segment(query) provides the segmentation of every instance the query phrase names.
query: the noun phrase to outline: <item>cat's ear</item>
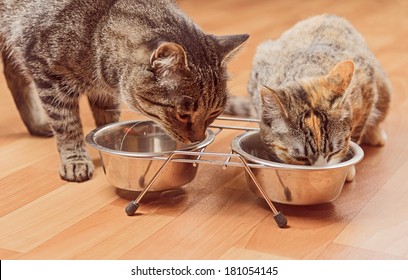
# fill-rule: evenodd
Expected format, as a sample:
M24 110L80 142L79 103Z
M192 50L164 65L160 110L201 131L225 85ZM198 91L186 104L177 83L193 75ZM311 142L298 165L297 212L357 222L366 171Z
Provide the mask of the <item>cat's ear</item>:
M350 60L340 61L334 68L332 68L326 77L326 80L329 87L332 92L338 95L342 95L345 92L349 85L353 77L354 73L354 62Z
M263 106L263 115L264 117L277 118L284 116L284 117L288 118L288 113L283 104L279 92L265 86L262 86L260 90L261 90L261 98Z
M218 44L218 49L219 55L221 62L222 65L225 65L236 53L242 47L249 37L249 35L247 34L241 34L239 35L214 36Z
M164 77L181 69L188 69L187 57L183 47L175 43L169 42L165 42L160 45L157 49L152 52L150 59L150 64L153 69L156 73L162 77Z

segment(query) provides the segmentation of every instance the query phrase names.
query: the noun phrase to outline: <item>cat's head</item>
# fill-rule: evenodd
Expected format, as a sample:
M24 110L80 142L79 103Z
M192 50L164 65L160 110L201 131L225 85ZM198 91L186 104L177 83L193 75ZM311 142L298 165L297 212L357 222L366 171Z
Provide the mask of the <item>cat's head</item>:
M272 89L264 87L261 90L262 108L261 131L261 137L272 157L284 163L306 165L321 165L334 164L342 161L347 154L351 135L352 123L352 114L350 104L347 97L349 93L348 88L354 73L354 63L350 61L342 61L335 66L326 76L318 77L300 81L283 87Z
M138 82L137 89L132 92L133 102L132 106L151 118L168 131L171 136L179 141L186 143L199 141L204 139L208 125L212 123L217 116L221 114L224 109L228 95L227 86L228 77L227 70L227 62L244 43L249 38L247 34L242 35L220 36L206 35L206 47L190 47L170 42L161 42L151 54L148 68L145 72L149 75L142 83Z

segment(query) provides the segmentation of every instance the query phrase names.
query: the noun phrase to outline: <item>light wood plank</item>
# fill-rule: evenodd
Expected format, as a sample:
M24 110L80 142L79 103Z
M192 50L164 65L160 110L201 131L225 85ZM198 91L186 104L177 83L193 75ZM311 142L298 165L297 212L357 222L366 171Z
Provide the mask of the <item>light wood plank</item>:
M13 251L1 248L0 249L0 259L3 260L13 260L18 258L21 254L20 252Z
M379 252L371 250L362 249L360 248L343 245L336 243L331 243L324 251L322 254L317 257L317 259L322 260L347 260L351 259L356 260L398 260L402 257L396 255L386 254Z
M241 248L231 247L227 252L220 257L221 260L240 260L244 259L253 260L289 260L279 255L275 255L268 253L261 252L254 250L245 249Z
M404 258L408 258L408 217L406 211L401 211L408 203L408 161L406 161L390 179L384 186L367 204L360 212L347 226L333 242L336 243L381 252L398 256Z
M59 175L54 170L43 170L31 167L27 167L11 174L0 181L0 217L1 217L37 199L51 191L63 185L65 183L59 179Z
M125 215L122 207L112 205L108 205L63 231L59 234L43 243L29 252L20 256L19 259L49 259L53 258L64 259L116 259L129 250L129 248L136 245L151 235L170 221L171 217L153 215L144 215L129 217Z
M55 139L50 139L34 138L32 137L24 136L10 144L2 146L0 153L0 177L4 177L13 173L17 171L49 156L50 147L55 149Z
M159 230L173 220L173 217L164 216L162 215L151 214L136 217L135 219L126 218L132 221L131 225L121 230L107 239L79 255L75 258L84 259L118 259L129 250L129 248L133 247L148 239Z
M0 248L22 252L27 252L69 227L86 217L98 209L113 201L115 197L113 188L107 183L103 175L99 172L94 177L92 181L82 184L68 183L55 190L54 190L43 196L2 217L0 221L0 227L2 230L0 233Z
M220 189L201 201L193 207L179 216L152 236L150 240L143 242L126 253L120 258L127 259L208 259L218 258L227 251L229 247L242 237L246 232L254 227L259 221L265 217L269 218L269 222L273 224L273 220L268 210L255 207L251 201L246 199L247 195L246 192L226 189Z

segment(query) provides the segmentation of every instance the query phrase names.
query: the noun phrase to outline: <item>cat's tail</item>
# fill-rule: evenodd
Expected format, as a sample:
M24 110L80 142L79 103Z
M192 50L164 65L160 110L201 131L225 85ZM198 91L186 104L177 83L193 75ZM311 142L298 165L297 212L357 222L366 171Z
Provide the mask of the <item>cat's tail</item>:
M255 117L256 114L253 107L249 97L243 96L238 96L230 95L228 98L227 104L225 110L224 108L223 114L228 115L242 117Z

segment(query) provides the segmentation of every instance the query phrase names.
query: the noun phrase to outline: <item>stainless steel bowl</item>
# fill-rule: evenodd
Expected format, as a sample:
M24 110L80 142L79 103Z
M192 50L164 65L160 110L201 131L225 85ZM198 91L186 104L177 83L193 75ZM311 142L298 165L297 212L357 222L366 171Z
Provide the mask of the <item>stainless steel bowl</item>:
M109 124L98 128L90 132L86 137L86 142L92 147L99 151L103 163L104 171L109 182L114 186L120 189L135 191L142 191L148 184L173 151L196 151L210 144L214 139L214 134L211 130L207 130L205 139L201 142L190 144L179 143L166 134L165 131L152 121L126 121ZM160 175L148 191L162 191L177 188L190 182L194 179L197 171L197 167L190 163L170 162L163 170ZM184 158L193 159L197 156L177 155L173 158Z
M249 132L241 135L235 138L232 143L232 149L239 154L249 162L258 164L262 166L261 168L251 168L258 182L271 200L280 203L298 205L309 205L325 203L332 201L340 195L350 167L361 161L364 155L363 150L355 143L350 143L350 152L346 160L337 164L325 166L307 166L284 164L271 161L267 159L264 143L262 143L258 132ZM246 172L248 185L253 192L262 197L253 181Z

